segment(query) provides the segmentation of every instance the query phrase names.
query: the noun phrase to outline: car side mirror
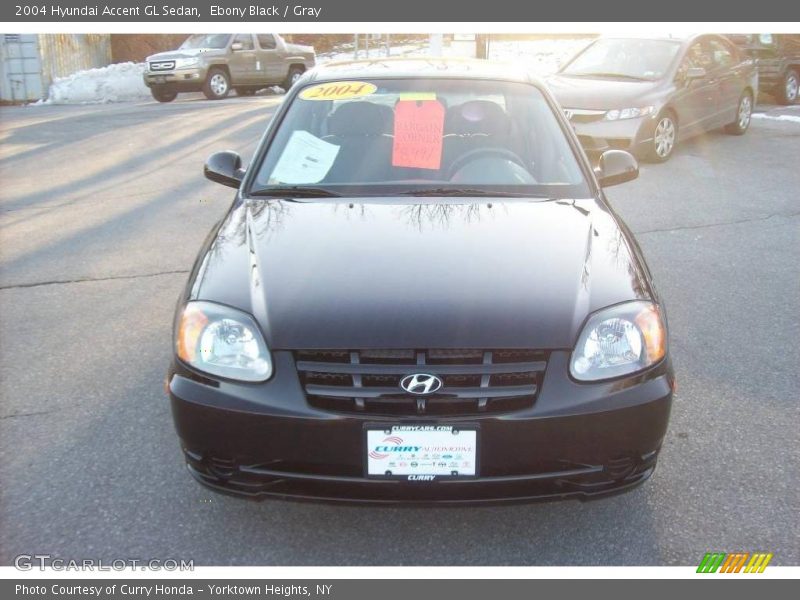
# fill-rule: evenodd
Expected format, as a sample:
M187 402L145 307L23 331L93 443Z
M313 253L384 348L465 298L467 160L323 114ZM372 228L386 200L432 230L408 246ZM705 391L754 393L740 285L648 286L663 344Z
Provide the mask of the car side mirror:
M601 155L598 164L595 170L599 185L604 188L620 184L637 178L639 174L639 169L637 160L628 152L620 150L608 150Z
M706 69L702 67L691 67L686 70L685 77L686 81L691 81L705 78L707 75Z
M240 42L235 42L231 44L231 50L234 51L241 51L244 47L242 43Z
M240 187L245 171L241 166L242 162L239 154L233 151L221 151L213 154L208 158L204 166L204 175L207 179L226 186L238 189Z

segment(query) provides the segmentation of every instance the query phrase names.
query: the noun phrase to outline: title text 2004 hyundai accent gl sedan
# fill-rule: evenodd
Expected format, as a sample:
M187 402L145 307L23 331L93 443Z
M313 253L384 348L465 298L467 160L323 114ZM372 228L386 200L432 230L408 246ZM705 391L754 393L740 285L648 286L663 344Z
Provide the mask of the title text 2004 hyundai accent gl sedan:
M235 152L215 153L206 164L206 177L238 189L234 203L203 246L179 303L175 323L175 355L167 378L174 419L191 475L214 489L257 497L268 495L373 502L472 502L601 495L630 488L650 477L666 430L673 386L664 310L635 239L606 202L601 188L637 177L636 160L623 151L608 151L593 173L567 121L545 88L526 76L488 63L425 59L339 64L310 72L290 91L245 171Z

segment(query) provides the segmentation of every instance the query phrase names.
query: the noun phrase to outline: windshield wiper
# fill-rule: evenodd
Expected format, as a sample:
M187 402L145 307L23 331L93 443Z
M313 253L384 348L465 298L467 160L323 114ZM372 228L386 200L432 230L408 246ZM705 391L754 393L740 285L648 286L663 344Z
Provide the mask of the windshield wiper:
M416 190L410 190L396 194L402 196L439 197L498 197L521 198L531 197L538 198L544 198L544 196L523 192L514 192L494 190L489 190L462 188L428 188Z
M395 194L386 193L380 195L391 196L450 197L493 197L550 199L546 196L525 192L518 192L464 188L454 188L438 187L415 190L402 191ZM251 191L249 195L253 197L302 198L342 197L344 195L326 188L303 186L276 186Z
M250 192L250 196L259 197L301 198L336 197L340 197L343 195L336 192L325 188L304 186L276 186L272 187L259 189Z

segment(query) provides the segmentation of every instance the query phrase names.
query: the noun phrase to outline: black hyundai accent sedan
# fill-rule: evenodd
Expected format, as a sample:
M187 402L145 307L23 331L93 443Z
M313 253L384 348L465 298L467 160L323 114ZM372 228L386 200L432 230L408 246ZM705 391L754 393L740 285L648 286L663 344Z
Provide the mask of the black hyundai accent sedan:
M253 497L274 496L372 502L483 502L602 495L630 488L651 476L667 425L674 381L668 353L665 311L635 239L606 201L601 188L637 177L637 161L623 150L607 151L593 172L561 110L544 87L523 72L488 62L427 59L341 63L313 70L293 87L269 126L248 168L234 152L212 154L205 167L206 177L239 190L229 210L207 239L178 303L174 330L175 355L167 379L175 423L190 473L207 487Z

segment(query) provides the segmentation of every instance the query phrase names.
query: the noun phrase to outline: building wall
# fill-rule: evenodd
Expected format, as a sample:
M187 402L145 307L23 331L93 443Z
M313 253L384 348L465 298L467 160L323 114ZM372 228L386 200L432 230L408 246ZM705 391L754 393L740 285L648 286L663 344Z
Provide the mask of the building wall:
M111 62L110 36L105 34L17 34L0 34L0 100L10 102L34 101L46 97L51 83L56 77L66 77L77 71L105 66Z
M20 102L39 99L44 92L41 79L41 63L39 55L38 38L37 34L1 34L0 39L0 100L8 102Z
M39 34L39 41L40 53L42 64L42 79L43 85L47 90L54 78L67 76L77 71L105 66L111 63L111 46L109 34Z

